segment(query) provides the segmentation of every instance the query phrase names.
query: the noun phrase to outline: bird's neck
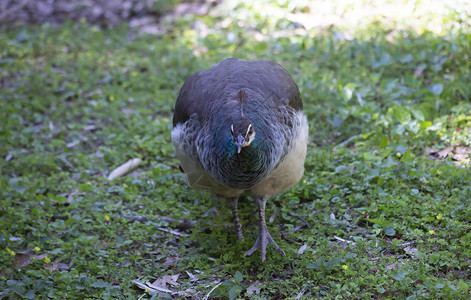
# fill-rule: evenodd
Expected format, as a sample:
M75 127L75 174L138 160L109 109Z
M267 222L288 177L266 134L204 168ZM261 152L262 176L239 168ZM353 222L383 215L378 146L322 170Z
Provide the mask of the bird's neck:
M206 170L217 180L225 186L235 189L246 189L251 187L265 178L273 168L276 163L275 153L273 150L276 145L268 137L272 135L267 132L271 128L256 128L256 134L255 138L250 145L242 148L240 153L237 152L237 147L232 138L229 130L223 126L210 133L211 137L208 140L211 146L206 149L211 149L203 156L203 164Z

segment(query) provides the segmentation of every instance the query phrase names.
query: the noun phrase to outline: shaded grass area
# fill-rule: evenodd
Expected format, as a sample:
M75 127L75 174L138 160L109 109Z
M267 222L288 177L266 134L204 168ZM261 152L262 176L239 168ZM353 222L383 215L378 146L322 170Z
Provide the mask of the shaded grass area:
M409 27L397 31L379 21L357 32L335 27L299 32L297 25L282 18L270 18L241 3L233 9L234 14L249 12L247 19L225 23L226 18L216 14L198 18L189 16L177 20L165 36L135 36L126 26L105 30L82 23L68 23L58 28L46 25L15 29L1 33L0 182L0 268L2 298L140 298L204 297L216 284L223 283L211 293L211 297L299 298L465 298L469 296L471 243L470 167L458 167L450 156L442 160L431 160L425 147L471 146L470 90L470 47L469 16L446 15L441 22L463 23L440 35L430 31L418 32ZM241 257L256 238L257 219L253 199L243 200L240 213L247 241L236 243L228 204L186 186L170 141L172 108L178 91L186 76L230 56L252 59L274 59L293 73L303 95L311 136L304 179L294 188L270 200L267 207L268 226L287 256L283 257L269 248L265 265L256 254L248 258ZM145 161L137 171L109 183L105 176L113 169L134 156ZM167 275L179 275L176 285L165 285L176 294L145 291L132 282L153 282ZM197 221L191 229L181 224L184 220Z

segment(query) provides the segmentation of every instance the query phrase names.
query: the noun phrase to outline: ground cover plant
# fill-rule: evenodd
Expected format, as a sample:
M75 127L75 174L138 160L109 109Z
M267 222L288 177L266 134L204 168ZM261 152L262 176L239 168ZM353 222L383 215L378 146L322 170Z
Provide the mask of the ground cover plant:
M254 4L228 0L211 8L207 15L189 14L162 20L158 35L149 35L125 23L106 30L84 19L59 25L41 24L3 29L0 40L0 299L170 299L177 298L244 299L349 299L382 298L407 299L465 299L471 296L471 174L469 167L471 140L471 9L465 2L430 3L419 1L406 2L282 1L274 2L259 1ZM256 254L244 259L243 253L253 244L257 227L256 208L251 198L242 201L240 211L247 241L235 242L229 205L203 192L196 191L185 185L170 139L172 109L180 86L188 75L228 57L275 60L290 71L301 89L311 130L305 174L299 185L267 202L267 214L269 230L288 256L282 257L269 247L265 264ZM143 161L131 174L107 181L111 171L133 157Z

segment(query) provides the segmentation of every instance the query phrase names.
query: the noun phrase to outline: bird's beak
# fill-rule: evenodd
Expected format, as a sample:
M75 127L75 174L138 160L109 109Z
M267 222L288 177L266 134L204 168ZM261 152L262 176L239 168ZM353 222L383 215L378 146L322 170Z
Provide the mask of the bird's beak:
M244 138L240 133L237 138L237 141L235 143L237 147L237 153L240 153L242 148L245 143L245 139Z

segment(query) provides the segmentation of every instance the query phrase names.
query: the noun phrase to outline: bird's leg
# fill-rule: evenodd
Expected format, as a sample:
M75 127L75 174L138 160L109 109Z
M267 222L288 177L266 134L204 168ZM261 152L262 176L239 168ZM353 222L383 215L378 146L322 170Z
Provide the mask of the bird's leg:
M273 239L268 231L265 220L265 207L267 199L263 195L256 199L259 209L260 222L259 225L258 236L256 241L252 248L245 253L244 256L248 256L254 253L259 248L261 252L261 262L265 261L266 255L266 249L269 244L273 244L276 251L283 255L286 255L284 251L279 247Z
M238 207L238 197L234 197L229 199L230 202L233 215L234 223L236 231L237 239L241 241L244 241L244 237L242 231L242 226L239 219L238 210L237 205Z

